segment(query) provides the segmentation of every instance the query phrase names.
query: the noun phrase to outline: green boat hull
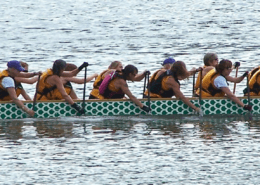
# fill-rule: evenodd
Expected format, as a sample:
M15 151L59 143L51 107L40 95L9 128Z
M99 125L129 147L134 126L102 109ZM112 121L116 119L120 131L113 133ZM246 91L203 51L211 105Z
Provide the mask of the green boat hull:
M86 100L85 106L86 116L114 116L129 115L133 115L148 114L142 110L129 100L119 100L109 100L105 101L97 100ZM47 118L64 117L68 117L79 116L76 111L67 103L63 101L41 101L36 103L35 110L35 118ZM151 111L150 115L174 115L178 114L185 115L194 114L193 110L190 108L180 100L176 99L151 99L150 103L152 111ZM204 115L234 114L246 114L247 112L240 107L229 99L217 98L212 99L201 99L201 107L203 111ZM28 115L18 108L14 103L6 102L2 102L0 105L1 114L0 112L0 119L16 119L27 118ZM260 107L260 97L250 99L253 106L253 110L252 113L256 114L260 114L259 105ZM190 98L190 101L199 107L199 100L195 98ZM24 102L28 108L32 108L34 102ZM148 106L148 102L147 99L141 99L142 103ZM240 98L243 103L247 104L248 102L246 98ZM82 101L77 101L77 104L82 105Z

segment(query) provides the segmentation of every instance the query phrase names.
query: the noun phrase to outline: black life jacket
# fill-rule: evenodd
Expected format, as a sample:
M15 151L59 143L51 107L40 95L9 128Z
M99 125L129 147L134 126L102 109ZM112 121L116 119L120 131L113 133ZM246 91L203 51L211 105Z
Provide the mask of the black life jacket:
M163 97L166 98L172 98L170 97L174 96L174 91L171 89L167 90L163 90L162 87L162 81L164 77L168 76L172 76L179 85L180 85L180 83L176 75L177 74L175 74L170 70L168 70L166 71L160 75L157 79L151 82L150 87L150 92L157 94L158 94Z

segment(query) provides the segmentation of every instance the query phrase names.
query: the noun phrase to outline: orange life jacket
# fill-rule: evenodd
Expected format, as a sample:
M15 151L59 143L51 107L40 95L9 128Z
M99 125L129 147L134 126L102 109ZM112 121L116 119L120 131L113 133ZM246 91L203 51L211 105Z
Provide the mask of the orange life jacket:
M10 76L9 75L7 70L3 70L5 71L0 72L0 101L8 101L12 100L10 96L9 95L8 91L2 86L2 81L4 77L10 77L14 80L15 86L15 90L17 95L17 87L16 82L14 78Z
M123 79L124 79L120 74L116 72L114 75L113 80L112 78L108 85L106 89L104 95L103 93L104 99L120 99L124 97L125 95L125 94L121 89L117 89L115 86L115 81L120 78Z
M221 75L214 70L210 70L204 77L202 81L202 89L201 96L204 97L223 97L225 94L222 90L217 88L214 84L214 80L219 76ZM197 90L196 94L199 95L199 90Z
M47 71L42 74L40 79L39 84L37 95L37 100L59 100L64 99L59 91L56 86L57 85L52 86L46 82L47 78L53 75L53 71L50 69L47 70ZM67 82L64 86L65 90L68 95L70 94L72 89L72 84L71 86L70 82Z
M196 92L197 90L200 86L201 74L201 72L199 72L197 78L194 88ZM208 66L203 66L203 69L207 67Z
M92 99L104 99L104 98L103 96L99 94L99 87L102 82L103 81L105 77L104 74L110 70L108 69L104 71L100 74L98 76L95 81L93 85L93 88L91 92L90 91L90 96L92 96Z
M176 75L169 70L166 70L162 69L155 72L154 77L151 78L150 87L150 97L153 98L170 98L175 95L173 89L168 86L166 82L167 82L170 77L173 77L178 84L180 85L179 81ZM161 71L161 70L165 71L159 76L158 77L158 72ZM148 90L146 90L145 95L148 96Z
M255 96L259 96L260 94L260 67L258 67L254 69L249 73L249 83L250 95ZM247 95L247 92L244 94Z

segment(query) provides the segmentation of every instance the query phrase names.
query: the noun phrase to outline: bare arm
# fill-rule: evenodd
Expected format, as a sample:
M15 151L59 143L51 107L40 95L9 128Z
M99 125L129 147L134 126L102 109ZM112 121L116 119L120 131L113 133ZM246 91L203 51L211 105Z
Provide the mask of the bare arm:
M193 67L189 72L189 76L195 74L197 71L197 69Z
M174 92L176 97L180 99L187 105L193 109L197 111L199 110L199 108L195 106L195 105L190 102L188 98L186 98L180 90L180 86L173 78L169 78L167 82L167 84L171 87Z
M244 104L232 93L228 87L222 87L221 90L226 94L228 98L235 102L237 104L242 107L244 107Z
M83 64L76 69L73 70L68 72L69 71L64 71L61 76L68 77L76 76L83 68L88 66L88 64L89 63L85 62Z
M28 95L24 89L21 90L21 95L23 96L25 100L32 100L29 95Z
M74 102L71 98L66 92L64 88L63 84L61 80L57 75L53 75L51 79L47 79L47 80L51 80L52 81L52 85L56 85L57 87L57 88L61 94L64 99L70 104L72 105Z
M15 77L16 82L25 83L29 84L33 84L33 83L37 82L38 78L38 76L36 76L32 78Z
M79 71L78 69L74 69L73 71L65 71L60 75L63 77L72 77L77 75Z
M65 83L68 81L78 84L84 84L84 78L78 79L80 78L70 77L63 77L63 78L65 81ZM86 79L86 82L88 82L97 77L98 75L99 74L96 74L92 75Z
M26 72L21 72L17 75L20 77L26 78L30 78L36 76L36 75L40 75L43 73L39 72L27 73L28 72L24 73Z
M142 72L144 73L138 74L136 75L134 81L141 81L145 76L145 72L147 71Z
M226 76L226 80L232 82L236 83L240 83L244 78L243 76L237 77Z
M131 101L132 101L141 108L143 107L143 104L134 96L132 94L128 87L127 83L122 79L120 79L119 81L118 79L119 85L119 89L120 87L122 91L128 96Z
M14 103L20 108L31 116L34 116L34 111L25 107L21 100L18 99L16 93L15 89L12 87L8 88L7 89L7 93L8 91L9 95Z

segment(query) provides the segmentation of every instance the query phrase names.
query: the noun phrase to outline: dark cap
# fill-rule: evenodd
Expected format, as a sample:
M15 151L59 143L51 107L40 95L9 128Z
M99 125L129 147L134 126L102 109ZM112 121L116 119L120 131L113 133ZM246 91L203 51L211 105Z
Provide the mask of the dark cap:
M165 60L164 61L162 65L171 64L173 64L175 61L175 59L171 58L169 58Z
M26 70L21 66L21 62L20 62L16 60L11 60L13 61L9 61L7 64L8 68L14 68L20 72Z

